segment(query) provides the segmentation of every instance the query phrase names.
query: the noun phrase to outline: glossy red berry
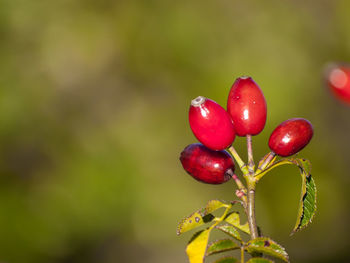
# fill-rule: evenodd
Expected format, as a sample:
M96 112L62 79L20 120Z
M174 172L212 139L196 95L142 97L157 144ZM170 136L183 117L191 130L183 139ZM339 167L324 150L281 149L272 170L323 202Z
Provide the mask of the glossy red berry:
M229 180L233 174L234 170L234 163L230 155L224 150L220 151L215 151L211 150L200 143L196 143L187 146L181 153L180 160L182 164L184 169L194 178L199 181L210 184L220 184L225 182Z
M278 155L285 157L290 156L298 152L304 148L308 144L311 139L313 135L313 128L311 124L308 120L301 118L294 118L285 121L275 128L271 135L269 139L269 146L272 151Z
M225 110L225 109L215 102L211 100L201 96L200 96L193 100L192 100L189 112L189 120L190 126L194 134L199 141L207 147L213 150L222 150L226 148L232 144L235 138L235 132L233 124L231 119L229 115Z
M348 65L341 65L334 64L330 66L329 66L326 72L326 79L328 86L333 94L340 100L346 103L350 104L350 66Z
M255 135L259 134L264 128L266 121L267 111L267 107L264 95L258 85L254 81L251 77L239 77L234 83L229 93L227 104L227 110L231 116L233 121L236 133L238 136Z

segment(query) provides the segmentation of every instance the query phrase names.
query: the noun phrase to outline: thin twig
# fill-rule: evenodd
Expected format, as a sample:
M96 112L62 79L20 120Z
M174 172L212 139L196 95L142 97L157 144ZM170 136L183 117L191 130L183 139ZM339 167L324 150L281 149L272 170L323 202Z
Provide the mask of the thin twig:
M249 173L248 169L246 165L236 151L232 145L228 150L231 154L235 160L239 167L243 173L245 175Z
M259 166L256 173L257 174L261 171L263 171L271 162L276 155L274 152L270 152L262 164L260 165Z
M245 245L241 244L241 263L244 263L244 246Z
M243 203L242 204L245 209L247 205L247 198L246 196L247 190L246 188L242 182L238 177L236 174L234 174L232 170L230 170L227 172L235 182L237 186L238 190L236 191L236 196L241 199ZM238 195L237 196L237 191L239 191L240 194Z
M248 200L247 213L249 226L250 230L251 238L254 239L258 237L258 233L257 228L255 216L255 189L248 187Z
M233 173L232 178L235 182L236 183L239 190L246 190L246 188L242 182L241 181L235 173L234 175Z
M247 196L248 200L247 208L245 210L247 217L250 231L251 239L251 240L255 239L260 236L259 235L257 226L256 222L255 209L255 194L256 182L257 182L254 177L254 173L246 177L247 180L248 190ZM252 253L251 255L254 257L258 257L262 255L261 253Z
M253 173L254 171L254 166L255 166L253 157L252 142L252 136L250 135L246 135L247 143L248 160L248 168L250 173Z

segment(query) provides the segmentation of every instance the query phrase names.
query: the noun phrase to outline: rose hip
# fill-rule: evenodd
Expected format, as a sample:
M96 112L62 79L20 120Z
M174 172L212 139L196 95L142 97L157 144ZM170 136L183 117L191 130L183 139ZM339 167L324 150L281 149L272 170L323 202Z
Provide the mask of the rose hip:
M267 107L265 99L263 94L261 90L251 77L239 77L234 83L229 93L227 104L227 109L232 119L234 124L235 130L238 136L255 135L259 134L264 128L266 121L267 111Z
M225 109L215 102L211 100L201 96L200 96L193 100L192 100L189 112L189 120L190 126L194 134L199 141L207 147L213 150L222 150L226 148L232 144L235 138L235 132L234 128L233 123L229 115L225 110Z
M189 145L181 152L180 160L182 164L184 169L194 178L199 181L210 184L220 184L225 182L229 180L233 174L234 170L234 163L230 155L224 150L220 151L214 151L210 149L199 143Z
M340 100L348 104L350 104L350 66L348 65L334 64L330 66L329 66L326 72L326 80L329 87L332 93Z
M311 124L308 120L301 118L294 118L285 121L275 128L270 137L268 144L271 150L278 155L285 157L290 156L298 152L304 148L308 144L311 139L313 135L313 128Z

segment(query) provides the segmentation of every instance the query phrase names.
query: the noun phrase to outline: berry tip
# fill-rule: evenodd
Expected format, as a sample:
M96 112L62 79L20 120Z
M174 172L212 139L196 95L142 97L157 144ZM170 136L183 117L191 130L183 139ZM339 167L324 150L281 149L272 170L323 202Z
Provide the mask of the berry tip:
M199 96L197 97L191 101L191 105L195 107L197 107L204 103L206 99L206 98L202 96Z

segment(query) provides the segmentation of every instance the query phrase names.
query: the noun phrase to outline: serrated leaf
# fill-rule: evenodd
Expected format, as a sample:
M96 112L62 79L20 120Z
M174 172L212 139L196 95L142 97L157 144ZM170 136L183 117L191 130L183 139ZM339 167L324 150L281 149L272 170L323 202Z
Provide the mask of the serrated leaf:
M215 227L220 230L234 238L241 242L242 242L241 236L240 235L238 231L235 227L231 226L232 225L224 224L226 225L220 225Z
M207 251L207 256L227 251L238 249L240 248L240 246L236 244L233 240L229 239L222 239L213 242L208 246Z
M225 258L221 258L214 262L215 263L237 263L238 261L238 260L232 257L223 257Z
M200 231L195 234L194 235L187 246L186 251L187 255L189 259L190 263L203 263L206 252L207 245L211 228L208 228L208 229Z
M302 186L298 212L297 219L296 223L291 235L309 225L314 217L316 210L316 202L317 192L315 183L311 175L311 164L308 160L299 158L291 158L287 159L283 159L275 163L255 176L260 179L264 175L271 170L281 165L288 164L293 164L298 166L301 173L302 181Z
M302 181L302 187L300 200L299 205L297 220L294 228L292 234L304 228L311 223L316 211L316 196L317 192L315 183L311 175L311 165L309 161L304 159L296 159L299 168L301 173Z
M211 214L203 215L202 211L197 211L180 221L177 228L177 235L179 235L183 233L210 222L214 219L214 216Z
M249 254L250 253L263 253L284 260L285 262L289 262L289 260L288 255L283 247L274 241L269 238L265 237L258 237L258 238L251 240L246 244L246 248Z
M205 208L205 215L213 212L223 207L229 207L233 206L231 204L227 204L219 200L210 200L207 204Z
M301 167L301 168L305 173L307 177L310 175L311 175L311 164L309 160L301 158L296 158L295 160L298 162Z
M228 215L225 219L226 222L232 225L242 231L248 234L250 234L250 232L248 222L242 225L240 222L239 212L233 212L229 214Z
M261 258L255 257L256 258L252 258L245 263L274 263L274 262L270 260L265 258Z

